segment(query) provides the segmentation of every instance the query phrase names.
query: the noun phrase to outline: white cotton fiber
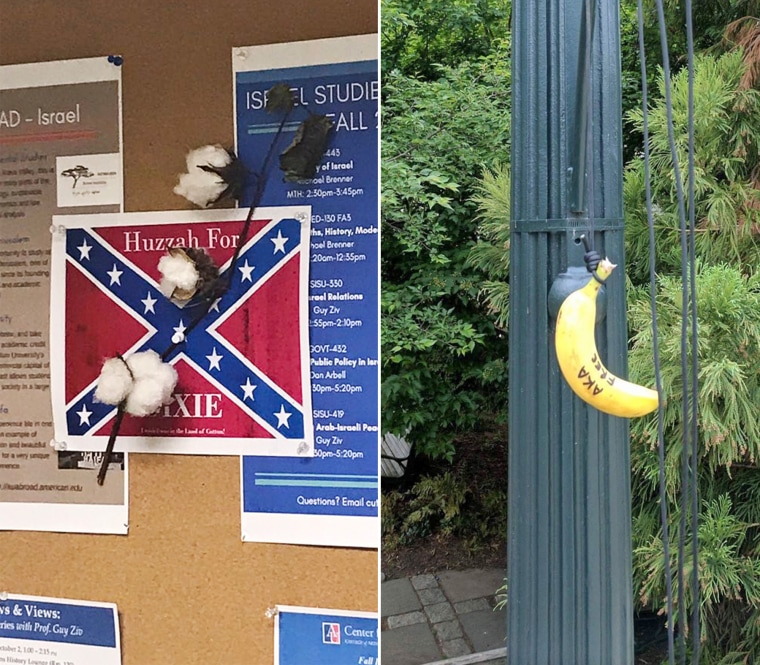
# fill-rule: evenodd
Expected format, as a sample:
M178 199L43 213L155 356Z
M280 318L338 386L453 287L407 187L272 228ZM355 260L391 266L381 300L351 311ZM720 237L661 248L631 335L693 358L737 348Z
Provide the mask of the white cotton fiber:
M159 355L154 351L145 351L130 356L127 361L134 377L134 385L126 400L125 410L129 413L136 416L147 416L158 410L161 406L170 402L178 377L174 367L162 361Z
M205 208L218 199L228 186L221 177L213 173L206 172L202 170L195 168L190 173L180 174L178 183L174 188L174 193L182 196L196 205L200 207Z
M159 283L159 290L165 297L170 299L175 291L176 285L169 281L164 278L162 278Z
M199 274L194 262L190 260L183 252L178 255L165 255L161 257L158 263L158 270L160 271L167 283L167 289L169 284L184 290L191 290L195 289L199 278Z
M133 379L127 366L123 360L119 358L110 358L104 362L101 372L98 378L94 397L96 401L107 404L114 405L118 405L126 397L133 385Z
M186 158L188 172L191 173L200 166L207 166L215 168L221 168L231 163L232 158L225 148L219 145L206 145L190 151Z

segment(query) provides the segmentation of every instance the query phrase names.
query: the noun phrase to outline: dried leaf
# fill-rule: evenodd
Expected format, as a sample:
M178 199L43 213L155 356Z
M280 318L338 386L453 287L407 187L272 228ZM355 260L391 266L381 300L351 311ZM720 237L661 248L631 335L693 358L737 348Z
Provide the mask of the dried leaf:
M284 83L276 83L268 92L265 110L269 113L286 113L294 108L294 101L293 94L289 86Z
M285 173L285 180L290 181L308 180L315 176L317 167L327 149L328 141L328 135L333 125L332 120L322 115L310 115L298 128L292 143L280 156L280 167Z

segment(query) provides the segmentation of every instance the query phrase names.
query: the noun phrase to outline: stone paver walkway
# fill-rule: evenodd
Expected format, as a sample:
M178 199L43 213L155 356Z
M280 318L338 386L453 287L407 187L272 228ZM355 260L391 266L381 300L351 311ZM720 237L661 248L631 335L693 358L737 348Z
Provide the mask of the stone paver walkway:
M447 571L387 581L381 585L382 640L382 665L426 665L454 658L452 664L481 663L485 665L503 665L504 660L499 649L504 649L506 622L503 610L495 610L497 590L504 584L505 571L501 569L475 569L463 571ZM469 655L482 653L483 657L464 658Z

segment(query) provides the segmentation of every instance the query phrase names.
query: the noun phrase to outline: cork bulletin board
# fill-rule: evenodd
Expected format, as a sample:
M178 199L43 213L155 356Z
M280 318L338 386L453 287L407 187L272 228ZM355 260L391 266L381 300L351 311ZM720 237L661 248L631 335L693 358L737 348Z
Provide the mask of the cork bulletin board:
M0 590L33 595L115 602L119 610L124 665L169 665L175 663L267 664L273 662L273 620L264 613L275 604L378 611L378 564L375 550L244 543L240 539L239 457L152 455L130 455L129 536L0 531ZM92 0L86 3L65 3L54 0L4 0L0 6L0 65L122 54L123 72L124 210L128 212L189 208L172 190L188 149L211 142L233 146L231 49L235 46L286 42L377 32L376 0L280 0L274 3L241 0L183 1L131 0L121 3Z

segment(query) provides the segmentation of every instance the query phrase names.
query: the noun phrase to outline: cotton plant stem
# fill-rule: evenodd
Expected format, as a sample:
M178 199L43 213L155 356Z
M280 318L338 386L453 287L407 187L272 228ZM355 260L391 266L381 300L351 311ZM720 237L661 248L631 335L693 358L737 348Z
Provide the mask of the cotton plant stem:
M257 179L253 199L242 229L239 235L237 244L230 265L229 273L224 293L230 288L234 273L234 268L237 261L243 245L247 239L253 217L256 210L259 206L263 195L268 178L269 163L274 152L274 148L282 133L285 124L292 113L292 109L289 109L283 117L263 161L259 177Z
M275 146L293 109L291 108L284 115L262 163L262 167L257 179L252 202L237 241L235 251L231 260L226 281L220 285L220 290L215 292L204 301L201 311L191 322L185 331L184 339L172 343L160 356L163 362L169 357L174 350L184 343L191 332L207 315L216 299L221 297L231 288L235 267L243 245L247 239L255 211L259 207L268 179L269 166L273 155ZM113 423L108 442L97 478L98 485L103 485L112 453L125 413L125 401L119 404L116 417Z
M125 412L126 399L118 405L117 413L113 423L107 446L104 452L97 478L98 485L103 486L113 450Z

